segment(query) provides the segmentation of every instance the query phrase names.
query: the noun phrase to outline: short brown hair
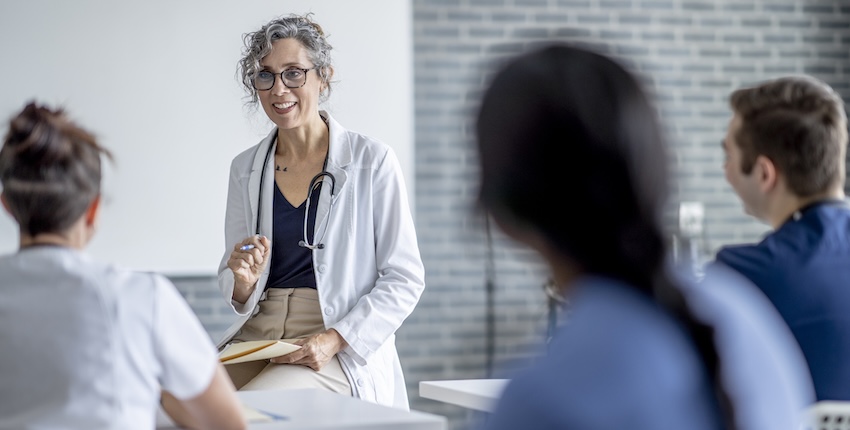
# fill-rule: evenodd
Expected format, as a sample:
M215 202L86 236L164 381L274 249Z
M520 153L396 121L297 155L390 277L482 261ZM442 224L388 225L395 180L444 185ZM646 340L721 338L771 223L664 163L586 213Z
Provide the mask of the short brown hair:
M832 187L843 185L845 174L845 156L848 137L846 115L841 98L826 84L809 76L792 76L771 80L750 88L739 89L730 95L730 105L742 122L735 139L742 153L741 169L744 174L750 174L757 157L763 155L770 159L784 176L791 191L800 197L806 197L826 191Z
M58 233L66 230L83 215L87 208L100 192L101 176L101 155L112 156L98 144L92 134L72 123L61 109L52 109L30 102L18 115L11 119L0 153L0 179L7 204L12 215L19 224L21 232L34 236L41 233Z

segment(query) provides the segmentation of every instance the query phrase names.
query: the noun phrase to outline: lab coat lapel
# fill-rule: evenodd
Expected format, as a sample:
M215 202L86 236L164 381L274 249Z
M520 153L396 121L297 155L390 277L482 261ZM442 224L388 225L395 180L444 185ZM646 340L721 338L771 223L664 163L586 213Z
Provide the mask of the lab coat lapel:
M321 221L332 222L328 218L331 200L336 201L344 188L347 179L347 175L344 166L346 166L351 162L352 154L351 142L349 141L344 129L325 111L320 111L320 113L327 121L329 128L329 155L326 170L334 176L333 187L330 180L323 182L319 203L317 207L316 218L317 221L314 228L314 237L318 240L318 235L322 229L326 228L325 225L320 226Z

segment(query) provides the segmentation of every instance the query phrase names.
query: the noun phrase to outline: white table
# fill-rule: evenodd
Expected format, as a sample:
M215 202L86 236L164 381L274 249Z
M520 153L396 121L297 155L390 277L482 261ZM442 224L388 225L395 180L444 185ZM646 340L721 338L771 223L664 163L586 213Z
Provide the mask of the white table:
M419 385L419 393L421 397L456 405L480 411L491 412L509 379L469 379L462 380L421 381Z
M408 411L381 405L319 389L292 389L288 390L239 391L237 395L244 404L262 411L282 416L287 419L271 422L250 422L248 428L253 430L273 429L324 430L328 429L353 430L443 430L447 429L447 419L441 416L417 411ZM159 416L157 429L177 429L172 425L164 424Z

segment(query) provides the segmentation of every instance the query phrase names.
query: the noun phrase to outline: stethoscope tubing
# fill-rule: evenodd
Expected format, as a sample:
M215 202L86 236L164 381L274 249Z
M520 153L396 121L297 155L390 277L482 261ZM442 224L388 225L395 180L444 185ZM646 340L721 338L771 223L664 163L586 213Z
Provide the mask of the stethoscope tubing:
M327 158L322 171L316 174L310 181L306 203L303 227L303 240L299 241L298 245L312 250L325 248L322 241L327 230L327 223L318 240L311 244L307 239L307 231L310 203L313 192L320 181L324 181L323 177L328 177L331 182L331 209L334 203L336 178L326 170ZM277 139L276 135L268 146L261 171L260 177L256 224L255 225L255 234L260 235L260 224L262 211L263 191L263 187L265 174L271 154ZM323 220L329 223L330 212L330 208L327 215Z

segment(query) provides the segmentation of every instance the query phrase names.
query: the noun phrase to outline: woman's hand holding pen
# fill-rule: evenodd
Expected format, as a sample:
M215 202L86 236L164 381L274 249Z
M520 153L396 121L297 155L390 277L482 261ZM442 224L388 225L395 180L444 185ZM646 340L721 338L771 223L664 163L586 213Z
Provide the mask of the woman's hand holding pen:
M348 345L344 338L334 329L330 329L323 332L304 338L292 341L293 344L301 345L301 348L289 354L273 358L269 362L279 364L295 364L307 366L316 371L318 371L331 360L331 358Z
M260 276L263 272L268 263L271 250L271 245L268 237L255 235L245 239L241 242L235 245L227 264L234 274L234 284L233 299L241 303L245 303L250 296Z

